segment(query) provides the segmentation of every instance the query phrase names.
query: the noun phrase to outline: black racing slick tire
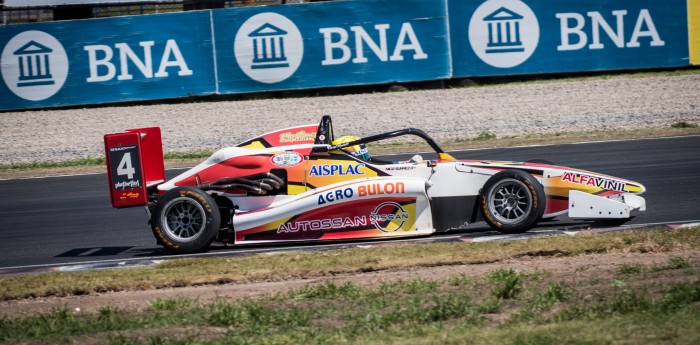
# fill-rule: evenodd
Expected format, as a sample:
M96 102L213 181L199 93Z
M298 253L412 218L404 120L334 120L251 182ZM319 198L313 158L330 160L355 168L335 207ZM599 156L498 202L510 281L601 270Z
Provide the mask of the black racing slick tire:
M485 220L492 228L502 233L511 234L524 232L536 225L544 213L546 200L544 189L536 179L528 173L518 170L505 170L492 176L485 184L482 190L480 204L481 210Z
M221 220L220 212L214 199L202 190L190 187L179 187L168 191L158 199L153 212L151 222L153 232L159 243L169 251L175 253L191 253L206 250L216 237L219 231Z

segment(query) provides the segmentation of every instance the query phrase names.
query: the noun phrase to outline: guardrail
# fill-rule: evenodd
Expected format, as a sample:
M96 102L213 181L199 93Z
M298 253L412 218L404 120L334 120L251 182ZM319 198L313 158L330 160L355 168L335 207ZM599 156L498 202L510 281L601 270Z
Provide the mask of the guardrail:
M1 64L0 110L36 108L224 94L435 80L460 77L570 72L687 66L700 63L700 4L677 0L560 1L554 0L491 0L482 2L454 0L357 0L286 6L268 6L4 26L0 30Z

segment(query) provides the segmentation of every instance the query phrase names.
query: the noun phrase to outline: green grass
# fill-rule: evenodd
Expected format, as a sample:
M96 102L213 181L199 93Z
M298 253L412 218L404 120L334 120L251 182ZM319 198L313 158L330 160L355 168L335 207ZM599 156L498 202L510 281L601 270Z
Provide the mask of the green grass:
M450 344L547 344L551 343L580 344L690 344L700 340L700 280L692 276L684 281L666 282L662 279L650 288L626 289L606 289L593 293L590 286L557 281L553 276L540 280L534 279L525 272L497 270L483 276L471 278L469 290L453 285L455 281L464 281L460 276L439 280L414 279L364 287L347 282L339 283L331 281L282 294L266 296L258 299L234 301L221 298L211 303L202 303L187 299L157 300L149 307L135 312L106 306L95 313L77 313L64 308L49 313L14 319L0 318L0 342L8 343L29 342L79 342L88 339L110 344ZM494 299L487 292L498 288L499 283L518 275L526 288L517 299Z
M487 277L494 285L494 289L490 292L493 296L499 299L510 299L515 298L519 295L523 288L523 280L520 274L511 269L500 269L490 273Z
M164 299L158 298L151 302L151 308L155 310L170 311L180 310L184 310L189 309L193 307L197 304L194 300L183 298L168 298Z
M40 161L25 163L8 164L0 165L0 171L23 170L48 169L71 167L100 166L104 166L106 162L104 157L88 157L84 158L62 161ZM163 154L166 161L173 160L206 159L214 152L208 151L196 151L192 152L171 152Z
M479 141L483 141L496 139L497 137L496 135L490 132L480 132L478 136L472 140Z
M645 270L644 269L641 264L623 264L617 269L618 273L625 275L636 274L641 273Z
M85 158L62 161L39 161L26 163L6 164L0 165L0 171L23 170L45 169L49 169L67 167L96 166L105 166L105 157L89 157Z
M687 269L691 269L692 265L687 259L680 257L672 257L666 263L662 264L654 265L650 267L644 267L643 265L636 263L629 263L623 264L618 267L617 272L620 275L625 276L638 274L651 273L669 270ZM694 273L691 270L690 273Z
M657 266L652 267L652 271L674 270L677 269L686 269L691 267L691 263L687 259L680 257L673 257L665 264Z
M680 121L682 122L677 122L672 124L671 127L674 128L698 128L698 124L685 122L686 121Z
M329 280L284 293L239 300L218 299L207 303L180 297L153 300L148 307L137 310L106 306L93 313L78 312L65 308L24 317L0 318L0 343L199 344L548 344L687 344L700 342L700 281L690 260L675 255L666 262L651 265L623 264L613 271L584 269L567 277L537 268L525 271L501 267L481 275L455 275L439 280L422 278L364 284ZM12 298L11 293L37 296L48 291L58 294L81 294L103 291L293 278L307 278L397 268L494 262L522 257L549 256L565 257L598 253L645 253L695 249L700 248L700 227L686 229L616 232L504 242L401 245L396 247L363 248L217 259L167 261L153 268L73 273L53 273L0 278L4 298Z
M686 229L618 232L577 236L564 236L517 241L474 243L438 243L408 244L391 247L356 248L315 252L296 252L273 255L256 255L228 258L166 260L155 267L83 272L56 272L37 275L31 274L0 277L0 299L7 300L49 296L83 295L113 291L128 291L187 286L211 285L332 276L338 274L437 266L488 263L526 256L545 256L569 257L597 253L632 252L663 252L700 247L700 227ZM502 273L503 288L502 292L493 292L500 298L517 297L519 281L525 278L540 280L549 279L546 273L535 271L528 277L515 278L520 274ZM429 292L429 283L425 286L415 286L416 291ZM460 280L456 277L453 285L468 284L468 279ZM680 259L672 261L674 266L683 265Z

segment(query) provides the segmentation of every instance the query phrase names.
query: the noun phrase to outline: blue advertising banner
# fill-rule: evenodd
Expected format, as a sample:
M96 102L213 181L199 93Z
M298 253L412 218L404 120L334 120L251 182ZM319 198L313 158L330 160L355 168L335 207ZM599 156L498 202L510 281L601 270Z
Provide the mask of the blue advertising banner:
M0 26L0 63L3 82L0 82L0 110L83 104L94 104L135 100L158 99L215 93L214 64L210 16L210 11L194 12L46 23Z
M444 0L361 0L295 5L213 10L219 93L231 93L309 88L442 79L450 77L450 62L448 42L446 8Z
M687 0L357 0L292 5L267 6L31 24L0 26L0 110L7 110L171 98L220 93L240 93L446 79L456 77L572 72L688 66L690 62ZM697 12L689 17L696 24Z
M448 0L454 77L567 72L687 66L689 57L686 0L567 0L499 0L477 1Z

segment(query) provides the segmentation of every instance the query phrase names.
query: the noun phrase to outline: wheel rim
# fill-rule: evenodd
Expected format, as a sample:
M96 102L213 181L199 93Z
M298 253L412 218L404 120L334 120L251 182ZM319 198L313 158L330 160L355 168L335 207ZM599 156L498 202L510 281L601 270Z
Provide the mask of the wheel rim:
M515 179L504 179L491 188L488 198L489 204L489 210L491 214L498 221L505 224L512 224L519 223L529 215L533 207L532 196L529 189L525 183Z
M184 197L179 197L169 202L164 206L161 218L161 222L163 229L169 237L179 242L190 242L195 240L204 232L206 215L202 206L190 198Z

